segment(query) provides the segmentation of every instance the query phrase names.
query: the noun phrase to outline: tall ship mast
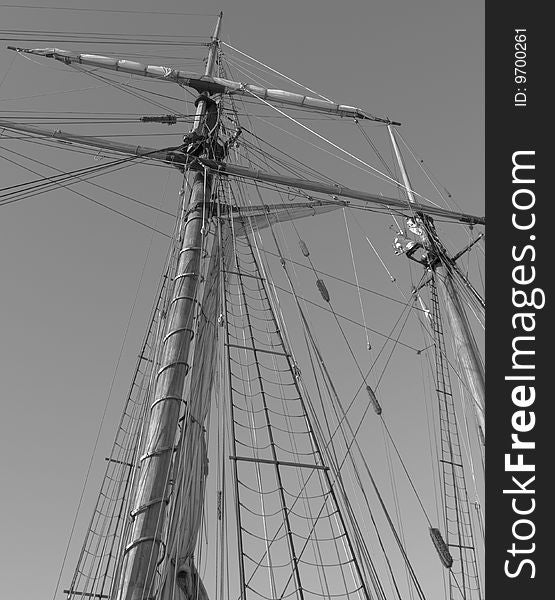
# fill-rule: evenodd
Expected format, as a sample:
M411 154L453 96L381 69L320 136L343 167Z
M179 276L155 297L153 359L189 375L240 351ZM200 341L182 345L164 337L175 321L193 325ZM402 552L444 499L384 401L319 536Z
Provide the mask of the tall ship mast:
M106 190L97 178L135 164L179 177L180 189L171 214L175 221L170 231L134 220L167 238L167 253L110 454L104 458L105 471L80 546L61 574L70 578L57 587L55 598L123 600L425 599L482 600L484 596L483 452L486 437L483 347L484 307L482 273L485 218L454 204L405 139L400 121L316 93L224 39L222 13L218 14L211 37L194 41L204 52L203 69L192 70L124 52L118 54L60 46L8 45L18 62L24 58L81 75L157 105L159 110L135 116L134 126L162 135L164 129L179 130L170 143L145 145L116 136L92 135L13 113L0 118L6 158L34 174L27 182L3 187L1 203L10 204L53 188ZM30 143L84 154L87 165L70 171L50 171L17 148ZM312 148L369 175L363 189L317 168ZM364 141L365 155L347 150L344 130L334 139L339 124ZM169 110L167 99L178 93L188 100L185 108ZM409 445L422 445L415 463ZM437 195L433 197L419 185L422 178ZM146 208L169 213L145 201Z

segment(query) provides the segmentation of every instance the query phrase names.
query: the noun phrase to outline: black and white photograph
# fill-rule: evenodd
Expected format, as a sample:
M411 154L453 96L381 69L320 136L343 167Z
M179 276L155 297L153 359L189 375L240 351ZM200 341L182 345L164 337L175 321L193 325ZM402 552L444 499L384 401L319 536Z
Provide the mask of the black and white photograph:
M538 349L548 338L548 225L547 198L538 193L537 179L547 180L546 159L535 146L550 115L540 108L539 32L523 7L498 15L484 0L268 1L27 0L23 3L0 3L0 241L1 555L3 596L15 600L485 600L536 597L546 574L541 563L546 474L536 473L548 354Z

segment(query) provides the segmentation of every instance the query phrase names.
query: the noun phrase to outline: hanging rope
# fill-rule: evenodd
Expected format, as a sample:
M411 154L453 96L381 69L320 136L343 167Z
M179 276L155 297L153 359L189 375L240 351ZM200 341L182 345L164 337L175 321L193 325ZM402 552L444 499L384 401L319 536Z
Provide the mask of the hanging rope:
M358 276L353 250L351 238L350 234L346 215L345 208L343 208L343 214L346 230L349 246L353 269L361 311L366 336L367 348L369 351L371 347L366 321Z
M396 181L378 169L354 155L315 131L301 122L281 110L253 92L247 89L248 93L280 114L327 143L338 150L344 153L348 156L366 167L365 171L372 173L389 182L393 183L394 185L404 187L400 182ZM429 200L420 194L412 192L425 200Z

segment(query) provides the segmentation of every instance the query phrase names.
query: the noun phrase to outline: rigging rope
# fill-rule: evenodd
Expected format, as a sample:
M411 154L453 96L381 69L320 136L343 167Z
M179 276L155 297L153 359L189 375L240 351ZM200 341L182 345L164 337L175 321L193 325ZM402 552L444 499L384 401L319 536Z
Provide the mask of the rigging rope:
M146 270L146 267L151 253L154 235L152 233L147 249L129 314L124 331L123 336L107 396L103 409L95 440L87 468L83 485L64 554L52 598L54 600L58 592L61 579L66 562L69 550L85 494L87 484L89 479L105 419L109 408L116 379L127 340L128 335ZM165 186L163 198L167 188ZM71 588L73 589L73 581Z
M355 279L361 311L364 326L366 337L367 347L369 351L371 349L371 345L369 337L368 332L362 299L359 282L353 250L352 243L347 220L345 208L343 208L343 214L349 246L349 247Z
M378 177L390 182L397 186L405 187L399 182L394 180L390 177L368 163L359 158L355 155L342 148L325 137L281 110L247 88L247 92L268 106L304 129L315 135L317 137L339 150L363 165L368 168L361 170L377 175ZM427 200L428 199L418 194L422 198Z
M9 4L1 4L0 7L11 8L18 8L38 10L45 10L81 12L115 13L128 14L170 15L181 16L200 16L217 17L218 14L195 12L197 13L187 12L174 12L154 11L134 10L85 8L79 7L31 5Z
M165 237L172 237L164 232L128 215L78 191L70 189L71 192L111 211L127 219L153 231ZM44 192L42 191L37 191L37 192L13 199L0 202L0 206L9 204ZM29 168L0 154L0 157L7 161L35 174L41 174L36 171ZM49 191L58 187L67 188L75 183L70 182L65 184L59 184L58 186L50 187L43 191Z
M352 440L349 444L346 455L338 469L337 473L341 469L341 465L344 463L348 455L350 458L356 473L357 472L356 465L351 454L350 448L354 442L361 455L368 474L371 479L373 484L375 485L372 476L369 471L368 466L360 449L356 440L356 436L360 428L360 425L354 433L351 432L352 436ZM297 298L297 307L300 313L304 328L309 328L306 319L303 314L303 313ZM388 517L390 524L394 532L394 536L395 536L399 545L401 543L395 531L392 523ZM418 590L420 587L412 569L410 568L413 575L415 579L415 584ZM342 421L345 420L350 429L350 426L348 420L346 420L346 412L340 422L340 426ZM326 380L329 379L329 374L324 370L324 381L328 381ZM311 340L313 340L312 342L314 345L314 339L309 329L307 329L307 333L308 333ZM328 445L330 444L335 434L335 432L330 437L328 441ZM401 552L402 552L408 564L408 558L405 553L404 555L404 551L401 547ZM382 507L385 512L387 517L388 515L387 510L382 502ZM365 495L364 489L362 486L362 482L359 481L363 495ZM323 360L320 355L319 362L323 368ZM309 257L308 259L313 269L314 268ZM290 286L292 285L290 278L288 278ZM361 420L360 423L361 425L364 418L364 414ZM346 339L349 349L352 351L348 342ZM274 235L274 240L277 246L277 242ZM376 486L376 492L379 496L379 493ZM355 358L355 362L358 368L358 364ZM340 326L340 328L344 336L343 331ZM278 245L278 253L279 251L279 247ZM336 428L336 433L338 430ZM378 497L381 499L381 496ZM315 350L317 351L315 346ZM283 262L282 263L285 266ZM287 269L286 272L287 275ZM360 366L359 369L360 372ZM367 407L365 413L366 413ZM281 252L280 255L281 257ZM294 287L293 290L294 292ZM407 315L408 317L408 312ZM337 321L337 316L336 319ZM401 331L399 334L400 335ZM283 261L283 257L282 260Z
M225 42L222 42L222 45L226 46L232 50L246 57L283 78L307 90L308 91L317 95L321 98L329 102L332 102L332 100L309 88L289 77L285 75L273 68L265 64L242 51L236 48Z
M307 540L308 542L308 539Z
M374 569L373 565L372 568L372 574L373 572L372 579L374 582L378 587L379 588L376 588L381 590L381 586L377 580L375 576ZM271 223L269 223L270 227L270 231L271 230L278 249L279 251L279 245L277 245L277 239L276 239L274 234L273 233L273 229ZM371 560L369 564L371 565ZM251 223L251 227L252 229L252 225ZM356 538L359 539L361 538Z
M171 217L176 218L175 214L165 210L160 207L152 205L122 193L93 182L88 179L82 179L76 175L76 179L103 190L109 192L138 204L149 208L160 213ZM33 162L52 169L61 173L65 173L65 172L43 162L10 149L10 153ZM34 174L40 174L33 171Z
M365 233L355 216L354 219L355 222L363 234L368 244L373 251L376 256L386 272L392 282L396 282L396 278L394 277L389 269L377 251L374 245L369 238ZM397 288L402 292L397 284Z

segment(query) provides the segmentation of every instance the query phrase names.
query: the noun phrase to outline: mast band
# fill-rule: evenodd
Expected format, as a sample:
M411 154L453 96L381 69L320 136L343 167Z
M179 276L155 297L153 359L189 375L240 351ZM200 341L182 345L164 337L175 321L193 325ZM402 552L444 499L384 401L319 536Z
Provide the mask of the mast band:
M176 401L181 403L186 404L185 400L183 398L175 396L165 396L156 400L151 404L150 409L151 410L158 404L165 401Z
M180 300L188 300L194 303L198 303L198 301L196 297L184 295L182 296L173 297L170 303L169 308L171 308L174 303ZM174 282L176 278L175 277Z
M164 542L160 537L156 536L146 536L137 539L132 542L125 548L124 553L125 554L127 553L135 547L142 543L147 542L151 542L162 545L164 548L164 555L166 546Z
M153 499L134 510L130 511L129 515L133 518L142 512L143 512L149 508L147 507L163 502L169 503L169 497L161 497Z
M176 281L176 280L188 277L198 277L199 274L195 272L186 272L175 276L173 280Z
M166 335L163 339L162 343L164 343L165 344L168 339L174 335L181 332L188 331L192 334L190 339L192 340L194 336L194 332L191 328L187 327L182 327L173 330Z
M185 361L175 361L173 362L168 364L161 368L158 372L156 376L157 379L168 369L176 366L183 365L186 367L186 375L189 371L189 367L190 368L189 364Z

